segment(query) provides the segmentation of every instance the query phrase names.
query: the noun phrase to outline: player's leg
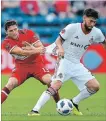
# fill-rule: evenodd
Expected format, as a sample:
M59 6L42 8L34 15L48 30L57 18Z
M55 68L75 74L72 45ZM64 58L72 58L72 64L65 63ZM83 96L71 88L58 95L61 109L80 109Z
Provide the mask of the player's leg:
M26 80L27 76L26 70L23 71L24 68L20 68L19 70L19 68L15 68L12 73L10 78L9 78L8 82L2 90L1 93L1 103L3 103L7 98L9 94L13 89L21 84Z
M91 95L95 94L99 90L99 85L96 79L89 80L86 84L86 85L89 85L89 87L84 85L84 84L82 84L83 85L83 87L86 87L80 91L80 93L71 100L73 103L74 104L75 108L74 107L73 114L75 114L75 115L82 115L82 112L80 112L79 108L78 108L78 106L80 102L81 101L91 96ZM94 84L93 86L92 84ZM91 84L91 83L93 83ZM81 85L81 84L80 84ZM91 85L92 85L92 86ZM95 86L94 86L95 85Z
M43 75L42 79L43 83L45 83L49 88L51 84L50 85L51 81L51 75L50 74L47 74ZM56 103L60 100L60 96L59 96L58 92L54 95L53 96L53 97Z
M96 77L92 76L90 72L81 64L79 64L78 69L79 67L79 72L78 73L74 73L75 77L72 78L73 82L76 84L80 91L80 93L72 99L72 101L75 106L77 110L78 111L73 112L77 115L80 115L81 114L78 108L78 105L80 101L84 99L89 97L94 94L99 90L99 84L95 78Z
M27 115L31 116L33 114L34 116L34 112L39 112L41 108L42 107L43 107L46 102L50 99L50 97L55 95L56 93L57 95L57 92L61 87L64 80L67 80L71 77L69 76L66 77L66 75L64 71L68 72L67 71L67 68L65 71L65 67L64 69L63 65L66 65L61 62L59 67L55 74L53 75L52 80L53 80L50 87L45 91L43 92L38 101L37 104L39 103L38 107L36 104L35 106L32 111L33 112L31 112Z
M41 96L42 98L39 99L34 107L30 113L28 113L28 116L35 116L35 115L41 115L39 114L39 111L43 104L44 105L46 100L45 99L48 99L48 95L46 94L44 96ZM46 74L46 73L43 76L39 76L39 80L41 80L42 83L47 85L49 89L49 87L51 87L51 84L50 83L51 83L51 75L49 73ZM60 98L57 90L56 93L54 95L52 95L55 101L55 102L58 102ZM42 79L40 79L40 77L42 77ZM51 95L49 96L50 97ZM43 69L44 70L44 69ZM45 72L46 72L46 71ZM47 95L47 96L46 96Z
M58 91L62 84L62 82L61 81L57 81L56 83L51 84L51 86L45 91L44 91L38 100L36 105L34 107L30 113L28 113L28 116L33 116L40 115L39 112L42 107L50 100L50 97L56 95Z
M40 64L39 71L37 68L37 72L40 71L40 73L36 75L36 72L34 76L34 77L41 81L42 83L48 85L46 86L50 87L51 80L51 76L49 70L45 68L43 64ZM57 91L56 95L53 95L53 97L56 103L58 102L60 98L58 93ZM34 71L35 71L35 70L34 69Z
M3 103L7 98L10 92L16 87L17 87L18 83L18 82L17 78L14 77L10 77L7 84L5 86L2 90L1 93L1 103Z
M77 96L73 98L73 101L77 104L79 104L80 101L84 99L89 97L94 94L99 90L100 86L99 87L99 83L95 78L90 80L85 84L85 88L82 90L80 92Z

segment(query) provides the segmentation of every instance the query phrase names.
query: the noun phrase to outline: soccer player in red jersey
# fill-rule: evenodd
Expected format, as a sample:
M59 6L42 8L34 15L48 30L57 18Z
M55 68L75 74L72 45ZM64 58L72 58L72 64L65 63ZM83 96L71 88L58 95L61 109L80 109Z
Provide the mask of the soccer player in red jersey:
M43 59L41 55L42 54L45 52L45 49L41 42L35 33L31 30L24 29L19 31L17 22L13 20L10 20L5 23L5 30L7 35L2 44L2 45L15 59L15 67L12 71L12 73L8 81L8 82L2 90L1 95L1 103L3 103L7 98L10 92L16 87L22 84L27 79L31 77L33 77L41 81L41 83L45 84L49 86L49 85L51 81L51 76L48 69L46 69L44 64ZM54 98L56 102L60 99L59 98L58 92L54 97ZM28 42L30 45L30 49L24 49L26 45L27 46ZM39 114L39 112L34 112L37 113Z

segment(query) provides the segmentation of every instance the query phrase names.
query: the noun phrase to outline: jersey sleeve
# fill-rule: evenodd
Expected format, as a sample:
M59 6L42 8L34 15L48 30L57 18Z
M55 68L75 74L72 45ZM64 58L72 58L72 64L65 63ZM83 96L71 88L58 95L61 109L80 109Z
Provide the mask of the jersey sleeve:
M35 44L36 42L40 41L40 40L37 34L32 31L33 30L29 30L27 31L28 33L29 39L31 44Z
M103 34L99 28L97 34L97 35L95 39L95 42L98 43L103 43L105 39L104 35Z
M10 40L4 40L2 43L2 48L3 48L10 53L13 49L17 46L15 42L13 42Z
M63 28L59 34L62 39L64 40L68 39L71 35L74 35L72 34L76 31L76 27L75 24L71 24L67 25L64 29Z

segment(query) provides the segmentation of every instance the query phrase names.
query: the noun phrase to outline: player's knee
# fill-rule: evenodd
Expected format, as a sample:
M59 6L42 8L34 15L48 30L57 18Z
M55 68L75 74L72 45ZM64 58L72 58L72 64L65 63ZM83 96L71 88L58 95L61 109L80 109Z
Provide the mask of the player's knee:
M100 85L101 84L97 83L96 84L92 86L93 90L97 91L95 92L99 91L100 87Z
M59 90L61 88L62 84L62 82L58 80L57 81L53 81L52 80L51 85L54 89Z
M18 82L18 80L16 78L12 77L8 80L8 84L7 82L6 86L10 91L14 89L16 86L17 88Z
M42 79L43 83L47 84L45 85L50 85L51 81L51 75L49 74L47 74L43 76Z
M93 90L96 92L99 91L100 87L100 86L99 82L97 82L93 84L87 86L88 89Z

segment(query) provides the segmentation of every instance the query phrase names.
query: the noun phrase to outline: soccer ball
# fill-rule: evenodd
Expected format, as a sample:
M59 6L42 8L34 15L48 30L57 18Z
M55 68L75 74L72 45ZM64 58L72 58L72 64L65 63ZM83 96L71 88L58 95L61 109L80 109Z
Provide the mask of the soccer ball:
M59 114L66 116L70 114L73 108L73 106L72 102L68 99L62 99L58 101L56 105L56 109Z

